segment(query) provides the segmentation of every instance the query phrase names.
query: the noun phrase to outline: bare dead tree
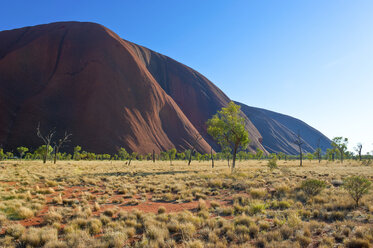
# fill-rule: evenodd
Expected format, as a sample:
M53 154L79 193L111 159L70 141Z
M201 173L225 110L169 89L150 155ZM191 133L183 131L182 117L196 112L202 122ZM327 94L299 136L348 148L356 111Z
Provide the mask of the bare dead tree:
M50 130L47 135L43 135L40 130L40 123L38 123L37 132L37 136L44 142L45 148L44 154L43 157L43 163L46 163L46 160L48 155L48 151L53 137L55 133L54 129Z
M293 142L297 145L298 145L299 150L300 162L300 166L302 166L302 155L303 157L302 150L302 146L304 143L302 139L301 138L299 130L298 132L297 139Z
M356 152L357 152L359 157L359 161L363 160L362 159L362 154L361 156L362 150L362 144L360 143L359 142L355 148L354 148Z
M317 151L316 149L317 152L318 162L321 163L321 153L322 151L320 147L321 138L319 138L318 140L317 147Z
M192 145L192 149L190 153L188 164L188 166L190 165L192 158L192 154L193 154L195 150L195 146L197 145L198 141L202 139L202 137L198 132L195 136L194 141Z
M70 139L69 139L72 134L65 131L64 136L57 141L59 142L54 142L54 164L56 164L57 158L57 153L59 153L60 148L62 148L64 143L70 142Z

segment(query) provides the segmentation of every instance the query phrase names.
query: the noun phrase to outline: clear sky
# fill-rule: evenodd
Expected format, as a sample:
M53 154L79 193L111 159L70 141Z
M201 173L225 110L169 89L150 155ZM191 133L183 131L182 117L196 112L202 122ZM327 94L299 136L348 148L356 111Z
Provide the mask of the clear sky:
M260 107L297 117L319 130L329 137L344 136L350 138L350 150L359 142L363 142L363 153L373 150L373 1L315 0L294 1L204 0L155 0L87 1L66 0L62 1L14 1L2 1L2 13L0 17L0 30L60 21L88 21L100 23L111 29L123 38L169 56L195 69L205 75L231 98L249 105Z

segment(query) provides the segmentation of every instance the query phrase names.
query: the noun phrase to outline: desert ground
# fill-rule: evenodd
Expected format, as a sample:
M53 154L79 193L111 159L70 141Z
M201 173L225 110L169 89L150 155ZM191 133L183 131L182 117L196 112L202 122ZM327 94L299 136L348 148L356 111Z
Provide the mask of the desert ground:
M56 165L39 161L0 161L0 247L221 247L373 247L373 189L363 197L358 207L347 192L340 184L344 178L353 175L361 175L373 181L373 165L364 165L357 161L332 162L304 161L303 167L299 167L299 161L277 161L278 169L269 170L268 160L237 161L235 173L231 173L226 161L215 161L215 167L211 169L211 162L192 161L189 167L185 161L158 161L132 161L130 165L122 161L58 161ZM326 182L326 187L316 196L307 195L300 185L307 179L318 179Z

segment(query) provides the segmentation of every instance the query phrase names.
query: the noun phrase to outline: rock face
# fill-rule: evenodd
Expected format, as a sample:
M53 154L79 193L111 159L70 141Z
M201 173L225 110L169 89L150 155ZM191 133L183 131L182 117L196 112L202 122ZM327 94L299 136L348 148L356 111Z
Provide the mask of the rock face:
M69 149L77 145L82 146L84 150L100 153L114 153L121 147L143 154L168 150L174 147L179 150L190 149L198 136L203 137L196 143L196 149L202 153L220 149L206 132L206 121L220 109L231 101L222 91L200 73L168 57L120 38L115 33L99 24L75 22L61 22L0 32L0 145L7 150L12 150L21 145L34 149L42 144L36 134L36 128L39 122L43 132L55 129L57 137L67 131L73 134ZM242 105L242 115L252 141L248 148L251 152L260 148L266 153L280 151L295 154L295 146L291 143L295 130L300 126L313 131L302 137L308 142L306 151L311 151L316 146L312 140L320 133L298 120L286 118L279 114L252 108ZM279 133L274 137L273 132Z
M175 147L180 150L189 148L198 132L171 97L162 89L128 44L103 26L89 23L56 23L28 28L0 32L0 124L0 142L6 149L13 149L20 145L36 147L41 144L35 134L36 127L40 121L42 131L56 128L57 135L67 130L73 134L71 146L80 145L86 150L102 153L114 153L120 146L141 153L171 149ZM211 148L203 138L197 145L198 151L209 152Z
M318 146L325 152L327 148L331 148L331 142L325 135L298 119L271 111L259 108L251 107L241 103L235 103L241 105L241 109L248 117L257 128L263 137L263 145L268 152L275 153L282 152L288 154L298 154L299 148L295 142L298 138L298 132L299 132L303 142L302 148L304 153L313 153Z
M130 43L134 51L152 75L167 94L173 98L183 112L207 142L216 149L220 149L206 132L206 123L208 119L223 107L228 105L231 100L217 87L205 77L198 72L168 57L141 46L132 43ZM250 120L243 114L248 132L249 132L251 143L248 150L254 151L257 147L265 151L260 142L262 138L260 133Z
M0 32L0 143L5 149L14 150L19 144L34 148L41 144L35 133L39 122L43 131L55 129L59 136L66 130L73 134L71 147L79 144L86 150L101 153L114 153L120 147L141 153L150 153L153 149L159 152L175 147L179 150L191 148L196 136L202 135L196 147L199 152L210 152L211 148L208 144L205 123L215 112L230 101L228 97L209 81L197 72L167 57L123 40L114 33L101 25L90 23L70 22L66 23L55 23ZM259 140L261 136L252 123L246 118L249 131L253 137L252 148L261 147Z

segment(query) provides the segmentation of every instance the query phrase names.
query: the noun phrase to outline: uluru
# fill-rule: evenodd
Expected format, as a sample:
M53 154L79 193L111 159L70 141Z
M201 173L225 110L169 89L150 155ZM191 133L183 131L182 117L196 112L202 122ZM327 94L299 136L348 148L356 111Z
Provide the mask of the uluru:
M218 151L219 147L206 132L206 121L232 100L206 77L191 68L168 57L123 39L109 29L99 24L83 22L59 22L0 32L0 144L7 150L13 150L21 144L31 148L40 147L40 141L35 133L39 123L43 130L56 130L56 136L66 131L72 133L70 148L79 145L90 151L98 153L114 153L121 147L142 154L164 151L173 148L181 151L195 146L200 153L208 153L212 150ZM269 111L250 107L242 104L241 113L245 120L245 125L250 137L249 151L260 149L267 153L271 152L298 153L294 144L297 131L304 133L305 152L314 152L319 144L324 151L329 147L330 140L321 133L303 122L294 118Z

